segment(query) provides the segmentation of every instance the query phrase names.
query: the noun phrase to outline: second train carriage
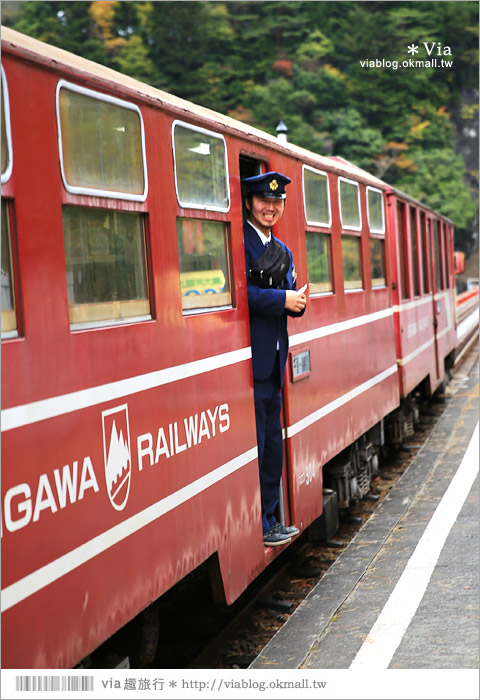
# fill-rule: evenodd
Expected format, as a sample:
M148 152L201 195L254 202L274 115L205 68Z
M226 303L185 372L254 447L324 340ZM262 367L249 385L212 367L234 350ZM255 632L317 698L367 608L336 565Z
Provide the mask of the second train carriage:
M275 169L292 177L285 213L275 232L292 249L300 285L309 282L308 312L290 324L290 351L284 394L285 461L280 518L304 529L322 514L324 469L345 505L367 492L384 420L413 388L403 375L414 349L398 337L403 323L396 220L387 214L393 199L412 205L382 182L342 160L320 157L235 121L166 94L100 66L7 29L2 29L2 539L3 667L72 667L202 562L210 562L215 593L231 603L279 552L262 542L243 235L241 177ZM439 354L430 353L431 389L440 384L445 356L450 352L450 331L443 333L442 308L434 315L437 300L447 308L451 264L442 295L429 281L430 335ZM448 257L452 228L442 220L443 249ZM418 215L440 220L418 204Z
M401 397L406 397L425 381L427 392L432 393L444 382L453 365L456 343L455 278L453 252L454 246L453 225L451 221L395 189L387 191L387 206L391 230L395 232L395 242L392 247L393 293Z

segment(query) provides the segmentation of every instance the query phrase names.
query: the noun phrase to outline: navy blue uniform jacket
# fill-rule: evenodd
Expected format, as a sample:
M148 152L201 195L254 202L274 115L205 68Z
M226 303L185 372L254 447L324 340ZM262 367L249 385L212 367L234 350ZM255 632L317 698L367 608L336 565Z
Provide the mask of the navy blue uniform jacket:
M262 289L253 281L249 279L249 271L254 261L264 253L265 248L258 234L247 221L244 225L244 238L247 274L247 286L250 320L250 326L252 353L253 376L254 380L266 380L273 371L276 356L277 340L279 344L280 380L282 387L288 349L287 316L302 316L305 309L298 313L287 311L285 307L286 289L296 289L296 282L292 254L288 247L276 237L275 240L288 252L290 259L290 266L284 282L284 289Z

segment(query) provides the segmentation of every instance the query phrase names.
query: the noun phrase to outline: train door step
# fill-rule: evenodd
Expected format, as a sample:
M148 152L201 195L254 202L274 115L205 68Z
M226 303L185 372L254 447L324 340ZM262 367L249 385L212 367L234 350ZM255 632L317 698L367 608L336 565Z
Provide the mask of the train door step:
M363 523L363 519L361 517L357 516L349 515L347 515L342 519L344 523L355 525L360 525Z
M294 604L290 601L280 600L276 600L272 598L262 598L257 601L256 604L257 607L261 607L283 612L290 612Z
M337 531L339 527L339 520L338 499L336 491L329 489L323 489L323 513L308 527L308 537L310 542L330 542Z
M364 501L368 501L375 502L379 500L379 495L371 493L367 493L362 499Z
M325 570L319 567L305 567L301 568L293 568L292 573L296 578L305 579L313 578L318 579L322 576Z
M344 541L336 540L330 540L332 539L322 542L322 543L325 547L330 548L341 548L345 546L345 542Z

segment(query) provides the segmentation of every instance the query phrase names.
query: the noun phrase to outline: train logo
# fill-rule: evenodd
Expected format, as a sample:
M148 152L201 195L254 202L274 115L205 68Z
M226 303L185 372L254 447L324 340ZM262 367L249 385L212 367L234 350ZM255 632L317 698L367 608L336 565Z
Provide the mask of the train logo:
M111 504L119 512L125 508L129 495L131 479L131 460L130 437L128 413L128 404L102 412L103 438L105 474L108 494Z

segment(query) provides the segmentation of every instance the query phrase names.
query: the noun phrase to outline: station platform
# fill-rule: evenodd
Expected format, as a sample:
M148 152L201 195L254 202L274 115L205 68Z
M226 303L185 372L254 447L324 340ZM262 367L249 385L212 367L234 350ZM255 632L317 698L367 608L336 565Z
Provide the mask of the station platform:
M447 389L446 408L428 439L397 483L344 551L249 667L255 669L362 669L374 673L388 669L479 669L479 663L479 478L478 418L479 412L478 363L466 374L455 375Z

